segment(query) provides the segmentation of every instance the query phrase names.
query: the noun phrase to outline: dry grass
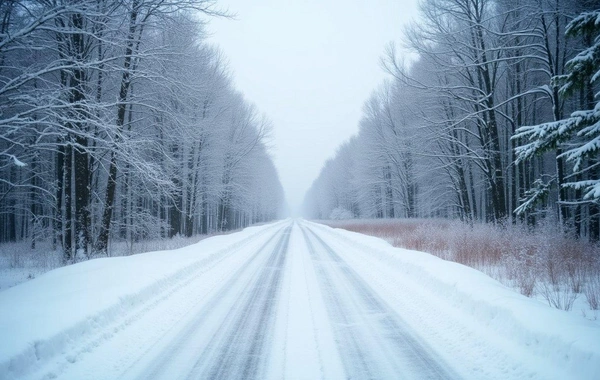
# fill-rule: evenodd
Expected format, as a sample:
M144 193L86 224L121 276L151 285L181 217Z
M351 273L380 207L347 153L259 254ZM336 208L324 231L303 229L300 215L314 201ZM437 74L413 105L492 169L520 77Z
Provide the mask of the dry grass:
M413 220L396 219L392 220L364 220L326 221L326 225L383 238L395 246L427 252L446 260L457 262L477 269L530 297L538 295L544 298L551 306L565 310L571 309L575 300L580 294L584 294L591 309L596 311L600 302L600 247L596 245L568 237L553 226L543 226L535 231L530 231L524 226L498 226L487 224L468 225L457 221L439 220Z
M588 279L584 287L584 292L591 310L600 310L600 271L595 271L597 272L592 273Z

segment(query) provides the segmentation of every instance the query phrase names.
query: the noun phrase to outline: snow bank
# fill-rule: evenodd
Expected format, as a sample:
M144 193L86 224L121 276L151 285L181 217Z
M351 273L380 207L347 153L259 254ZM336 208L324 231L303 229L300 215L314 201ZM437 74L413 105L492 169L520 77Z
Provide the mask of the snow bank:
M495 335L510 341L521 351L530 353L534 359L551 367L559 368L572 378L600 379L600 329L597 324L567 312L552 308L536 300L525 297L475 269L453 262L445 261L427 253L397 248L380 239L340 229L334 229L322 225L310 224L316 227L323 233L334 235L344 242L348 259L352 254L353 247L366 253L372 259L380 264L378 268L390 268L390 273L411 278L425 291L440 301L436 305L453 306L454 311L448 311L449 315L458 310L467 317L478 322ZM374 271L362 270L361 274L370 277L379 275ZM445 318L443 309L437 311L441 318ZM364 261L357 264L364 267ZM562 377L555 373L554 377Z
M70 344L99 333L116 320L135 318L135 310L167 296L211 263L217 261L225 254L245 245L249 241L276 227L278 223L264 226L248 228L239 233L209 238L193 245L176 250L153 252L126 257L96 259L53 270L37 278L4 291L0 293L0 375L0 379L19 378L35 369L55 356L64 353Z

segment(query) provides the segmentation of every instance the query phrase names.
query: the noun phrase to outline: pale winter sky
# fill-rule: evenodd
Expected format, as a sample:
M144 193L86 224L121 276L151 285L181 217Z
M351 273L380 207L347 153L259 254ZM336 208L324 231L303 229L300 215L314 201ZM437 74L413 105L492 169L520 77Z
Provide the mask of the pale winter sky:
M209 40L219 45L227 57L235 77L236 87L274 123L273 155L292 212L298 214L305 193L315 179L326 160L334 155L337 147L357 131L363 103L386 76L378 63L390 41L400 42L403 25L416 16L417 0L219 0L219 6L237 14L236 20L220 19L212 20L208 28L213 35Z

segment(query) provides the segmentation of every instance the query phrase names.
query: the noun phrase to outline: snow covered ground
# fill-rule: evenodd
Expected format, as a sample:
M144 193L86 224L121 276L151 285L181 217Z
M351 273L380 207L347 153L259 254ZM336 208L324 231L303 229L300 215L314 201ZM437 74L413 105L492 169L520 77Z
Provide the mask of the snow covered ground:
M528 299L476 270L423 253L394 248L382 240L299 220L287 220L225 236L214 237L182 249L115 258L96 259L52 271L0 293L0 379L58 379L299 378L379 378L564 379L569 378L600 379L600 329L597 324Z

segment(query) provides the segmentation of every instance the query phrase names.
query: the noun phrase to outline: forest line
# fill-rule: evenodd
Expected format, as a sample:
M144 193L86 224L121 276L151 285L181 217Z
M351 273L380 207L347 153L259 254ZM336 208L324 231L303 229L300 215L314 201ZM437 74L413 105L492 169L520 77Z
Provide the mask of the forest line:
M112 239L135 241L235 229L280 217L283 201L283 191L268 148L271 122L236 90L224 58L218 49L207 43L204 24L207 18L228 16L211 0L80 0L76 1L12 0L0 3L0 242L29 240L33 248L38 241L49 240L63 252L64 262L71 262L79 255L107 254Z
M545 218L554 218L572 235L598 241L600 234L600 85L600 2L591 1L528 0L426 0L421 3L420 18L404 30L404 42L419 58L408 64L403 62L394 46L389 47L381 64L392 77L377 89L365 104L358 134L341 146L332 159L327 162L305 198L304 209L308 216L321 219L438 217L497 223L509 221L535 225Z

